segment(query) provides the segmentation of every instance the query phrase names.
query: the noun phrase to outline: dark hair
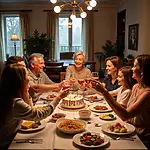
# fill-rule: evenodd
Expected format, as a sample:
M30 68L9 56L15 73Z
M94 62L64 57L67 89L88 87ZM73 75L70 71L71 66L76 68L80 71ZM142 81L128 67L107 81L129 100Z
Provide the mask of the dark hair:
M141 76L142 80L142 84L146 86L150 86L150 68L149 70L150 64L150 55L146 54L142 54L144 55L138 55L136 58L135 56L135 60L137 60L139 64L140 69L142 77Z
M5 64L5 66L7 66L11 64L17 63L25 60L21 57L19 56L10 56L7 60Z
M106 63L109 59L114 66L115 67L117 68L117 72L118 74L118 69L119 69L121 65L120 66L121 62L120 64L120 58L117 56L111 56L113 57L109 57L105 59L105 61ZM110 78L111 76L112 75L107 75L106 78Z
M105 62L108 62L106 61L110 60L114 66L118 69L119 69L121 65L120 62L120 58L117 56L114 56L106 58Z
M27 96L25 86L27 82L26 77L26 69L23 65L17 64L13 64L5 67L2 73L1 78L0 89L1 99L0 112L0 116L2 120L4 120L11 109L13 104L13 98L21 98L25 100L25 101L27 100Z
M126 86L130 89L132 89L133 86L136 82L136 80L132 78L133 70L132 72L132 67L128 66L123 66L125 67L122 67L118 70L121 71L123 73L124 79L126 83Z

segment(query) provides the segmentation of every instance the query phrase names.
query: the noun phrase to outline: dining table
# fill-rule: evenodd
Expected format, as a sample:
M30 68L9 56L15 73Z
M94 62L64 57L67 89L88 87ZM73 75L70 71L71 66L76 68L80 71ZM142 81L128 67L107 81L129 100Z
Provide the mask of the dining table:
M40 130L39 130L32 132L22 132L18 131L14 139L9 147L9 150L17 150L21 149L28 150L70 150L83 149L87 149L89 148L76 144L73 140L73 138L74 134L67 134L63 132L62 132L57 128L56 123L52 118L52 115L56 113L62 113L66 114L65 118L69 119L78 120L83 120L79 116L79 109L63 109L60 104L61 104L61 100L60 102L57 106L52 114L42 121L46 122L46 123L45 127ZM90 101L84 96L85 107L82 109L86 109L91 110L91 115L89 119L84 119L84 121L86 125L85 131L97 133L102 133L106 136L109 142L106 145L95 148L93 146L93 149L99 149L106 150L104 149L113 150L147 150L147 149L139 138L135 132L129 134L127 139L119 135L108 134L102 131L102 125L106 124L107 123L112 124L116 122L122 123L123 122L111 109L109 113L111 113L116 117L115 120L106 120L100 119L99 115L101 115L101 112L92 111L91 106L94 105L104 105L108 107L110 107L109 106L106 101L103 97L96 94L94 94L94 95L98 96L97 101ZM36 105L45 105L45 103L50 103L51 101L46 99L47 95L51 94L53 93L57 95L58 93L50 91L50 92L42 94ZM17 140L24 141L26 142L17 142ZM39 140L41 142L35 142Z

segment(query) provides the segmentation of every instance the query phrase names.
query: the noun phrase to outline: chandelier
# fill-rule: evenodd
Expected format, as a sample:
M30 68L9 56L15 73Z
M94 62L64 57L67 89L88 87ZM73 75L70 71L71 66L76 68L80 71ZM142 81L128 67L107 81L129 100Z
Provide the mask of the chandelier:
M81 18L86 18L87 14L83 9L81 6L81 5L85 5L87 8L87 10L92 10L97 4L96 0L83 0L80 2L79 2L76 0L71 0L73 1L69 2L64 1L64 4L63 4L59 6L58 5L54 7L54 11L57 13L61 13L60 12L66 5L67 7L67 5L72 7L72 13L70 17L72 20L76 18L76 11L79 10ZM58 0L50 0L50 2L54 4L58 2Z

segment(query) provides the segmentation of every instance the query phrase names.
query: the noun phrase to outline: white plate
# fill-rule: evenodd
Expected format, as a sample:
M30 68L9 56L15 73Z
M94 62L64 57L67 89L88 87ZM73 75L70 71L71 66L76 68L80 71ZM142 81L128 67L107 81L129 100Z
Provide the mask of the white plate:
M111 114L112 113L106 113L108 114L104 113L102 114L100 114L99 117L100 119L105 120L115 120L116 118L117 117L113 114L111 115L115 116L112 118L107 115Z
M103 123L101 127L103 131L110 134L119 135L125 135L133 133L135 131L135 127L133 125L123 122L120 123L120 124L125 126L127 128L127 132L125 133L118 133L112 132L109 128L110 125L113 125L117 123L118 122L114 122L112 123L108 123L104 124Z
M85 130L86 126L86 122L82 120L74 120L61 118L57 120L56 123L56 127L61 131L68 134L73 134L81 132ZM69 120L79 123L83 126L83 128L76 130L65 130L59 127L60 123L63 123L65 121L69 121Z
M92 102L100 101L104 99L104 97L99 95L93 94L95 95L88 95L84 97L84 100L89 101L94 101ZM97 96L97 98L98 99L88 100L89 97L93 97L91 96Z
M38 128L36 128L24 129L20 128L19 130L23 132L29 132L38 131L44 129L46 126L46 121L43 120L39 122L41 122L41 125L38 126Z
M108 112L113 110L110 108L110 107L100 103L99 105L98 103L96 104L90 105L89 109L92 111L97 112ZM109 109L105 110L96 110L94 107L96 106L105 106Z
M90 148L95 148L104 146L109 143L109 139L103 134L101 133L97 133L95 134L101 135L102 134L104 139L104 143L103 143L99 145L94 146L94 145L89 146L81 143L80 140L80 136L84 135L82 134L84 133L80 134L76 134L73 138L73 142L78 145L83 147Z
M53 101L56 97L52 98L47 98L48 95L50 95L54 94L56 96L59 94L55 92L52 93L44 93L40 96L40 100L41 99L49 101Z
M66 114L62 113L55 113L53 114L52 113L52 119L56 121L61 118L65 118L66 116ZM53 115L54 115L56 114L63 116L59 118L54 118Z

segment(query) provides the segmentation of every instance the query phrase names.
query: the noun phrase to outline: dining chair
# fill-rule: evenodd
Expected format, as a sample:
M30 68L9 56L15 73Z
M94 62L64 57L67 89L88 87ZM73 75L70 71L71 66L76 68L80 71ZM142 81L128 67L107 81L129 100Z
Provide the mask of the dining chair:
M60 82L60 72L64 72L62 71L64 70L63 65L65 63L61 62L47 62L49 61L45 62L45 70L48 76L52 81L56 82Z
M60 53L60 60L72 60L73 58L74 52L64 52Z
M65 80L66 74L66 72L60 72L60 82L64 80Z

